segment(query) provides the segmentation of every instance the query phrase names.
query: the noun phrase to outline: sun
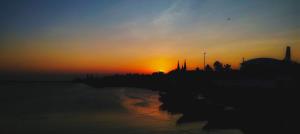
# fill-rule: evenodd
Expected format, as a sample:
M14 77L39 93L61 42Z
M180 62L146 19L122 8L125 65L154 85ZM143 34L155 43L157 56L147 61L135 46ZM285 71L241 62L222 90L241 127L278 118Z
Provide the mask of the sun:
M167 67L161 64L157 65L153 65L152 69L150 69L154 72L165 72L169 69Z
M161 59L158 59L154 60L148 63L151 65L149 65L151 70L154 72L162 72L166 73L168 71L172 69L172 65L170 64L168 60Z
M165 69L158 69L158 72L165 72Z

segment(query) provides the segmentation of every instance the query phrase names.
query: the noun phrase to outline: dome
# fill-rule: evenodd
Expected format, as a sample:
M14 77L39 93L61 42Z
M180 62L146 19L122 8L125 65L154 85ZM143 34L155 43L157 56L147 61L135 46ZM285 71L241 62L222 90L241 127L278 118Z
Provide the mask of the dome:
M282 61L277 59L269 58L255 58L257 59L253 59L243 62L245 63L241 63L244 65L257 64L282 64Z
M241 67L240 70L246 72L248 72L252 74L262 75L269 74L276 74L288 72L292 69L296 67L299 64L294 63L291 59L291 48L288 46L286 49L286 54L284 58L285 59L280 60L272 58L257 58L248 60L241 63Z
M284 61L282 60L275 59L271 58L255 58L257 59L253 59L243 62L241 65L241 70L245 71L256 72L260 72L264 73L268 72L272 72L280 70L284 65Z

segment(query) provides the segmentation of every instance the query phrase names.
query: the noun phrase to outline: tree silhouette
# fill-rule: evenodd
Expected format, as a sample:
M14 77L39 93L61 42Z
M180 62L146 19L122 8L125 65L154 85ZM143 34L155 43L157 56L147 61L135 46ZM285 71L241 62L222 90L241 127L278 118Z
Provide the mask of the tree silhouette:
M225 66L224 64L224 71L226 72L230 72L232 69L230 64L226 64Z
M221 62L217 61L214 63L214 70L217 72L222 72L224 70L223 65Z
M207 72L213 72L212 66L211 68L210 65L206 65L204 70Z

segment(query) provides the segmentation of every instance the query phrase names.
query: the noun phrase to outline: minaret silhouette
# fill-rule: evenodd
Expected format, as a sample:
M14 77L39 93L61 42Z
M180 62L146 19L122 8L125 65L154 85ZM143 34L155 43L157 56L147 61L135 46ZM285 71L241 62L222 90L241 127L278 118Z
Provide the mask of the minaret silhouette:
M290 46L287 46L284 60L286 62L291 62L291 50Z

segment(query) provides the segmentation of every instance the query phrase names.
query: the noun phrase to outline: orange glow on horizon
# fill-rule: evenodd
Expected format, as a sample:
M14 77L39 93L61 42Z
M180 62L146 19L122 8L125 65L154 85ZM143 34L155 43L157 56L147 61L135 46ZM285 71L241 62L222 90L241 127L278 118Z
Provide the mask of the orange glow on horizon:
M149 74L160 71L167 73L177 67L177 61L179 60L181 66L185 58L187 62L187 70L193 70L197 67L203 70L203 48L195 49L189 48L191 49L174 50L170 48L154 48L155 47L147 53L141 51L138 47L129 51L115 48L105 53L100 53L96 50L88 49L89 50L76 49L67 51L63 50L59 50L42 47L35 47L35 49L31 49L31 47L8 49L0 54L0 71L25 72L66 73L91 73L108 74L123 73L121 74L130 73L134 73ZM206 58L206 63L212 66L216 60L220 61L224 64L230 64L235 69L239 68L243 57L247 60L259 57L267 57L279 59L283 59L286 46L280 41L275 40L270 42L246 42L247 44L236 50L233 46L220 47L212 47L206 50L207 53ZM299 62L300 54L298 51L300 47L299 41L292 45L291 44L292 52L292 60ZM261 46L264 44L278 44L278 46L274 45L269 45Z

